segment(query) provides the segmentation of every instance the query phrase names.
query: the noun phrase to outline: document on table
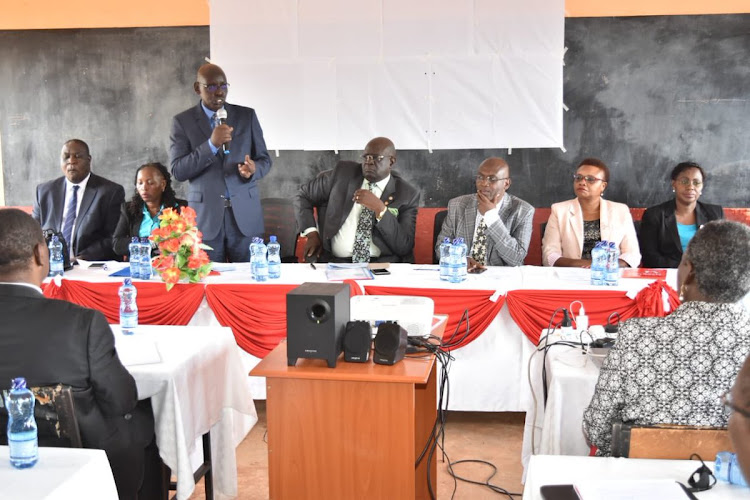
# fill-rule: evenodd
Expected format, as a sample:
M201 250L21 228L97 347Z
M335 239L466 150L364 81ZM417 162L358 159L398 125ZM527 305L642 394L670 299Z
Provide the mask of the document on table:
M161 363L161 358L156 344L153 339L143 335L139 335L136 327L136 333L129 335L125 335L119 331L114 331L116 348L120 360L124 366L131 366Z
M342 281L350 279L355 280L371 280L375 277L367 266L367 263L354 263L350 264L346 263L328 263L326 269L326 278L331 281Z

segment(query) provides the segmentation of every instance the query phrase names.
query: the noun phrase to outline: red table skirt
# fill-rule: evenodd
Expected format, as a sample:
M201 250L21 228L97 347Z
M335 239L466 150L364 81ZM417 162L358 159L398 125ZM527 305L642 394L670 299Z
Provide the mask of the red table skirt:
M549 324L552 313L559 307L568 308L572 301L580 300L584 302L590 324L604 324L611 311L618 311L622 320L636 316L665 316L661 292L666 291L671 311L679 305L676 292L660 280L644 288L633 301L621 291L603 290L572 291L544 290L517 290L493 300L494 292L486 290L459 290L366 286L365 293L372 295L407 295L431 297L435 302L435 313L449 315L443 339L449 350L465 346L484 332L506 302L511 316L526 336L536 345L542 331ZM266 284L179 284L167 293L162 282L136 282L139 319L142 324L186 325L195 313L204 296L221 325L231 327L239 346L256 357L264 358L286 335L286 294L298 285ZM102 311L110 323L119 323L119 299L117 293L120 284L116 282L95 283L63 279L60 287L51 282L44 287L45 296L65 300ZM469 314L469 329L462 319L465 309ZM359 286L352 286L352 294L362 293Z

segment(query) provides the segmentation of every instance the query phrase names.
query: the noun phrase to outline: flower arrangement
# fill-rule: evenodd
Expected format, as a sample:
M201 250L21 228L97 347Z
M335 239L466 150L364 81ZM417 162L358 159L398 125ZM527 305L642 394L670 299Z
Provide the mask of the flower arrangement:
M153 230L149 239L157 245L161 254L153 260L153 267L165 283L168 291L180 280L187 280L191 283L196 283L209 274L211 267L211 262L205 250L212 248L202 243L202 234L196 226L196 213L191 207L182 207L179 213L171 208L164 209L159 217L160 221L160 227Z

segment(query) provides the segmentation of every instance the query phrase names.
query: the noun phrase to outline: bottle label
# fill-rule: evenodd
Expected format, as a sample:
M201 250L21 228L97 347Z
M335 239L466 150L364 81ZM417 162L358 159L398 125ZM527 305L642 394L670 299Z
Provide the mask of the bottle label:
M8 439L10 456L10 460L23 460L37 457L38 451L38 446L37 433L34 429L33 431L20 432L16 433L9 433Z

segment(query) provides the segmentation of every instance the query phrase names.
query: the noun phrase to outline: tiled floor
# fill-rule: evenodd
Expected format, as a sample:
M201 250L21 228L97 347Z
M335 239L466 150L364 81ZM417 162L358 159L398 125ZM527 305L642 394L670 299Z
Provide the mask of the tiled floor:
M524 418L524 413L484 413L450 412L448 416L445 444L445 450L452 461L476 459L488 461L497 467L497 472L490 482L511 492L522 492L521 478L522 470L520 461ZM265 440L266 424L265 401L256 401L259 421L237 449L239 500L259 500L268 498L268 480L267 447ZM459 481L456 487L455 499L465 499L478 500L499 497L487 487ZM492 473L492 468L486 465L469 463L454 466L455 473L477 481L485 481ZM438 498L450 499L454 488L454 481L447 471L447 463L438 461ZM204 499L202 480L191 499Z

